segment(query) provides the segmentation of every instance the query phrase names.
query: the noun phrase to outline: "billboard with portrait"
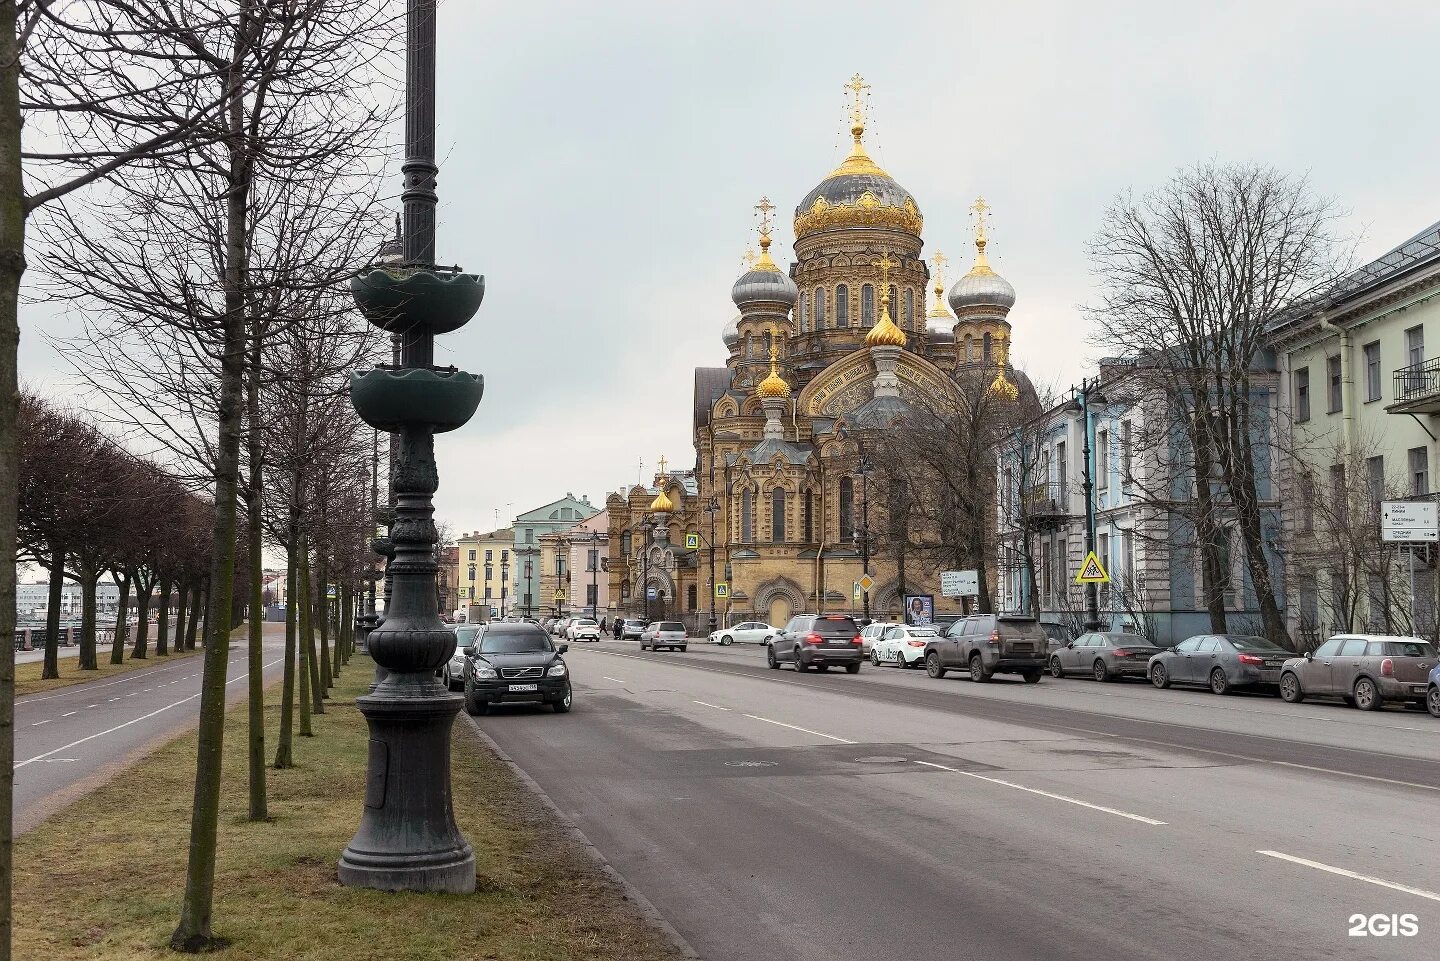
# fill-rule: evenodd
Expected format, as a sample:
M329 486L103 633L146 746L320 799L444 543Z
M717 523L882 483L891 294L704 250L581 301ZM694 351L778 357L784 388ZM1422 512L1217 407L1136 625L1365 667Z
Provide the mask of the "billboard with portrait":
M933 595L904 595L904 604L905 623L912 625L929 625L933 623L934 613L934 600Z

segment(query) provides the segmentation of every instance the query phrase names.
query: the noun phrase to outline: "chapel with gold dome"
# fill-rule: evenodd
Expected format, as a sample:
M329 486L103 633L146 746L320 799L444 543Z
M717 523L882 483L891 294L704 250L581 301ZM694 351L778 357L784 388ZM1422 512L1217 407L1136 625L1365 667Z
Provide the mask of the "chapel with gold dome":
M722 330L726 366L695 369L693 410L694 467L657 473L652 484L614 493L608 498L610 597L633 616L644 616L649 591L649 616L685 617L693 630L705 630L717 582L726 588L715 604L720 626L753 619L780 626L794 613L868 608L874 618L898 616L904 593L935 594L937 610L959 609L938 596L938 571L863 542L865 530L880 530L884 499L867 490L862 454L867 442L930 397L960 398L969 389L1009 403L1033 389L1008 361L1015 290L988 263L987 204L978 199L972 207L976 251L972 267L945 293L941 253L922 260L926 224L917 199L873 160L865 144L867 84L858 74L849 81L851 145L848 154L793 209L794 262L783 270L772 254L775 206L765 197L755 206L759 246L730 291L737 314ZM871 587L857 603L854 592L867 567ZM672 527L698 538L671 537Z

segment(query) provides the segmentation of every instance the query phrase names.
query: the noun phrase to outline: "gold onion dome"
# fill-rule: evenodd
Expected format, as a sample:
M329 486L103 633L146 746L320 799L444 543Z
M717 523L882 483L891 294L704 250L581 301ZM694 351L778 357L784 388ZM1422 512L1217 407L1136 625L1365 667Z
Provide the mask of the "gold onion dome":
M987 239L986 235L985 214L989 207L981 197L972 207L977 217L975 242L977 253L974 265L951 289L948 296L949 305L958 315L963 308L980 306L1000 308L1007 313L1013 306L1016 298L1014 287L991 268L986 257Z
M649 509L653 512L671 512L674 508L673 502L668 497L662 487L660 492L652 501Z
M923 225L923 218L913 196L872 160L863 144L864 120L863 94L869 87L857 73L846 86L854 96L851 114L852 149L844 161L805 197L795 210L794 227L797 238L829 229L849 227L872 227L893 229L919 236Z
M778 336L772 332L772 341L770 349L770 374L756 387L756 395L763 399L788 398L791 394L791 388L778 371L777 361L778 355Z
M869 347L889 346L904 347L907 342L906 334L891 319L888 307L889 305L888 290L882 287L881 307L880 318L865 336L865 344Z

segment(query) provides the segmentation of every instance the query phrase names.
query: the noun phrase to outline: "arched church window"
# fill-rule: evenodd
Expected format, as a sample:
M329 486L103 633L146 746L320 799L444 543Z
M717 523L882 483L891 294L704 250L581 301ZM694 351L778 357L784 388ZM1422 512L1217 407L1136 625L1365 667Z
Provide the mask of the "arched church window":
M875 294L873 285L864 284L861 291L861 308L860 319L862 328L873 326L875 319Z
M762 359L769 356L769 354L772 344L772 336L771 332L767 330L764 334L763 352L761 355Z
M991 359L992 355L992 334L986 331L983 336L983 360L988 363Z
M840 284L836 290L836 327L843 328L849 327L849 293L847 284Z
M855 538L855 531L853 513L853 480L849 477L842 477L839 483L839 494L838 498L839 514L839 541L844 542L853 542Z
M800 302L797 320L800 332L804 333L808 315L808 301L809 296L808 292L801 292Z
M776 543L783 543L786 539L786 491L780 487L776 487L771 493L771 542Z
M752 525L753 500L751 490L747 488L741 494L740 540L745 543L751 542L753 530Z
M905 326L911 329L915 329L914 301L914 292L912 288L907 288L904 293L904 310Z
M813 491L807 490L804 495L803 516L803 539L805 543L810 543L814 542L813 520Z
M966 334L963 344L964 350L962 359L967 362L971 360L973 356L973 336Z
M826 302L826 290L822 287L817 287L814 292L813 311L813 324L812 329L816 331L822 330L824 326Z
M895 285L891 285L889 289L889 305L892 319L901 317L901 306L898 291Z

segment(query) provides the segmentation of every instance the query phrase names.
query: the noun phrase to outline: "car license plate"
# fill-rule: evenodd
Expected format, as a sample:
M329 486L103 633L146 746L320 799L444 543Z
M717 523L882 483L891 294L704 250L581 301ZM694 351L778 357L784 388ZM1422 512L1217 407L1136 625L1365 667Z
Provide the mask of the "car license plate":
M509 692L534 692L538 691L538 684L510 684L508 687Z
M1426 694L1426 685L1411 685L1411 692L1414 694Z

